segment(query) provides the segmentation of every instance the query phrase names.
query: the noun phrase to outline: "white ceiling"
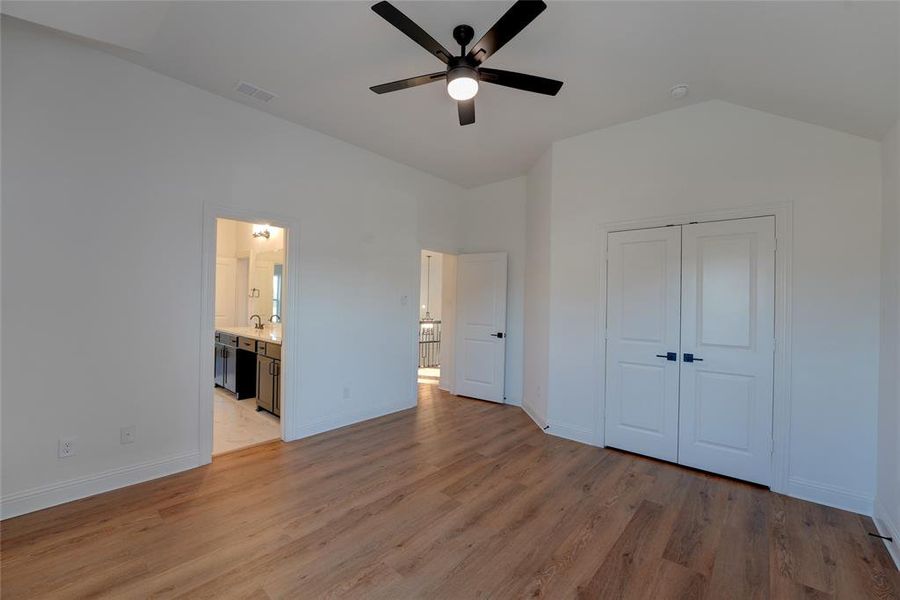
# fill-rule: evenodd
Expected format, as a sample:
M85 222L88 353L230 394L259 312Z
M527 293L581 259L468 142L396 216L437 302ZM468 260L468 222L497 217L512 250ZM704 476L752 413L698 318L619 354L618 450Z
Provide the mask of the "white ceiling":
M716 98L879 140L898 116L900 85L900 2L548 2L549 8L489 61L488 66L537 74L565 81L559 96L552 98L484 84L476 100L476 124L460 128L455 106L440 83L379 96L367 90L371 85L440 70L442 64L371 11L368 2L3 2L5 13L128 49L112 51L154 70L357 145L468 187L523 174L554 140L646 116L689 103ZM449 49L455 48L450 31L459 23L472 24L478 38L513 1L498 2L394 2L403 11ZM240 79L279 94L269 105L240 95L233 90ZM669 97L668 90L677 83L690 84L690 94L680 101Z

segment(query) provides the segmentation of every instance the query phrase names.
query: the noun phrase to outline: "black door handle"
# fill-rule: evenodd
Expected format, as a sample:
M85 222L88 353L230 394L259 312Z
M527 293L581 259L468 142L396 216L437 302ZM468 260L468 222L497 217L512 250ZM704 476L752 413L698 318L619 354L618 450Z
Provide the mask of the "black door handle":
M698 358L696 357L691 353L684 353L683 357L683 361L688 363L695 362L702 362L703 360L702 358Z
M657 354L656 357L665 358L669 361L677 361L677 353L675 352L668 352L665 354Z
M493 337L498 337L496 338L500 339L504 338L504 334L501 332L496 332L498 333L488 334Z

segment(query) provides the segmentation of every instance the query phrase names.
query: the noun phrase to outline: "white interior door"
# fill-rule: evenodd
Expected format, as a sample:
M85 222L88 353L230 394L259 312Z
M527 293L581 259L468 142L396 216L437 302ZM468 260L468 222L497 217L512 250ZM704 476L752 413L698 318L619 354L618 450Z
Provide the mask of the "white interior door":
M457 262L457 325L455 370L456 374L456 394L496 402L504 402L505 351L507 280L507 254L503 253L459 254Z
M770 484L774 353L774 278L775 228L774 217L755 218L684 225L683 230L682 305L679 463L765 485Z
M679 337L681 248L681 226L611 233L608 238L606 401L605 436L607 445L674 462L677 458L678 434Z
M227 257L216 257L215 303L215 323L216 327L234 326L235 324L236 259Z

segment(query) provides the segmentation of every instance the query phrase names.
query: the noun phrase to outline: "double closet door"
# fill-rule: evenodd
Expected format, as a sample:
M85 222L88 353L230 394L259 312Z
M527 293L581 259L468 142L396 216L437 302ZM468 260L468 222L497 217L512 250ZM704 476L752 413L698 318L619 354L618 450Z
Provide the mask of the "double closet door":
M609 233L608 241L605 445L765 485L770 484L771 468L774 357L775 217L759 217Z

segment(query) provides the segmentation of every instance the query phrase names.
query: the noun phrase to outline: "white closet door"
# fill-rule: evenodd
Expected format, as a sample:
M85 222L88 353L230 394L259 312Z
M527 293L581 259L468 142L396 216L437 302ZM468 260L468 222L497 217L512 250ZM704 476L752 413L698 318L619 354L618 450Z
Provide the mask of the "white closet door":
M677 443L679 364L677 360L679 337L681 246L681 226L611 233L608 238L606 402L605 437L607 445L670 461L677 460Z
M507 253L463 254L457 257L457 325L455 370L456 374L456 394L500 403L504 401L506 312L507 304Z
M678 463L766 485L770 484L773 392L774 326L774 217L757 218L684 225L683 230L683 278L681 347L682 353Z

